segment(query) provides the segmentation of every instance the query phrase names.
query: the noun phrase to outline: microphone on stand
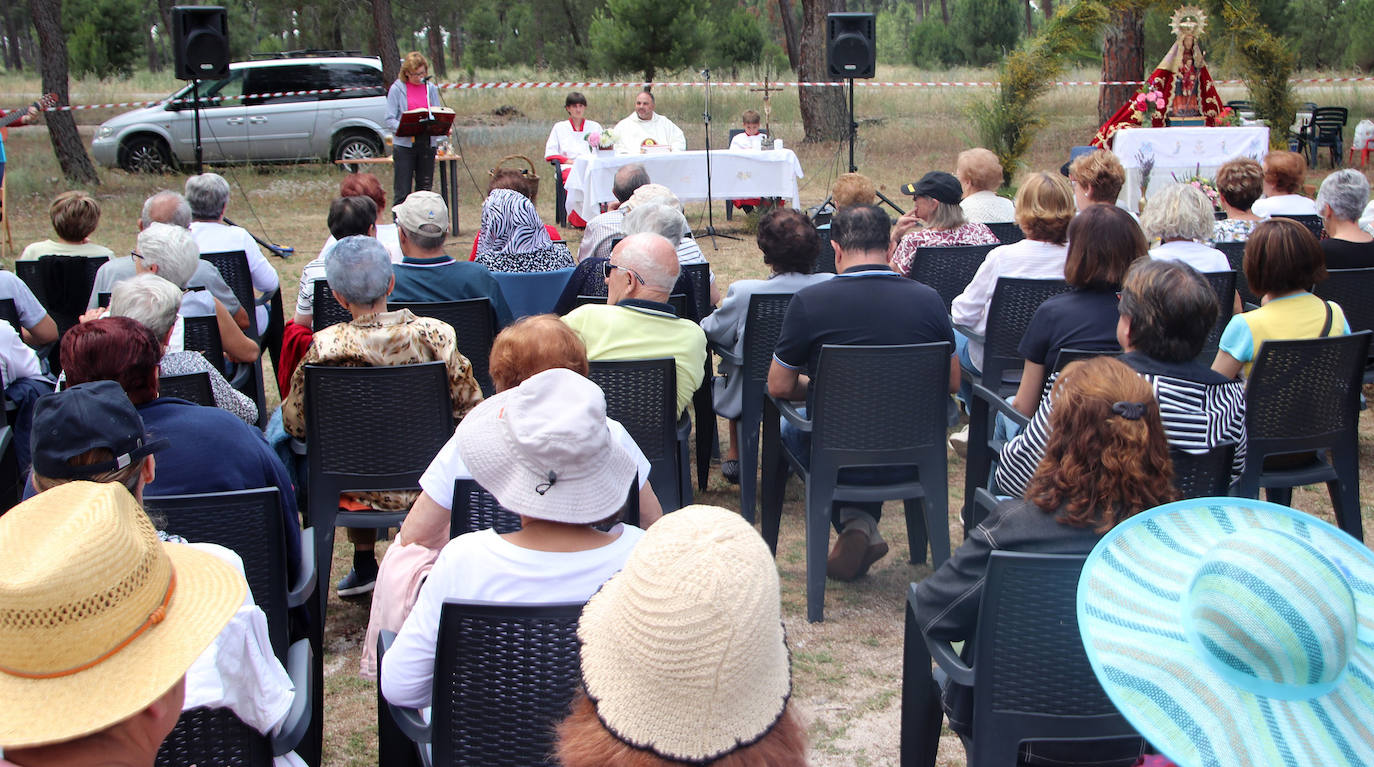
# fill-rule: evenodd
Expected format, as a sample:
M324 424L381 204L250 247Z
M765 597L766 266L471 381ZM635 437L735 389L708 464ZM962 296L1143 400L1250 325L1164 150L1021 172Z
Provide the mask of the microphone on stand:
M707 69L703 69L700 73L700 76L708 80L710 79L710 71L708 67Z
M422 78L422 82L427 83L431 81L432 77L431 75L427 75Z

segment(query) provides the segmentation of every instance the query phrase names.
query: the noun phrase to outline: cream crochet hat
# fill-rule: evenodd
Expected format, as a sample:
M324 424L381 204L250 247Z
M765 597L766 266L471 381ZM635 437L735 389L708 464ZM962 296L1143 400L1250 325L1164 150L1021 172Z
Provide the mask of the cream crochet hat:
M582 679L604 725L623 742L673 760L704 764L763 738L780 719L790 696L790 660L780 616L778 575L772 556L758 533L735 512L709 506L691 506L666 515L646 532L619 573L608 581L584 608L579 625Z

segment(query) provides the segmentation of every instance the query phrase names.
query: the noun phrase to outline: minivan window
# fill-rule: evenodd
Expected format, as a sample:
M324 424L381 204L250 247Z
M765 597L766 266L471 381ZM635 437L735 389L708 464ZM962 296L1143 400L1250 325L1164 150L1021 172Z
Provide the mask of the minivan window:
M198 88L202 109L229 106L241 106L244 87L244 70L232 71L227 78L213 82L200 82ZM173 99L183 99L182 103L172 104L173 109L191 109L192 89L190 85L173 95Z
M385 86L379 69L362 64L346 64L340 63L323 66L329 89L343 89L339 92L321 94L320 100L346 99L379 96L385 95Z
M311 94L303 94L284 96L272 96L264 94L317 90L329 87L327 80L318 65L287 65L249 68L244 103L248 106L316 101L320 96Z

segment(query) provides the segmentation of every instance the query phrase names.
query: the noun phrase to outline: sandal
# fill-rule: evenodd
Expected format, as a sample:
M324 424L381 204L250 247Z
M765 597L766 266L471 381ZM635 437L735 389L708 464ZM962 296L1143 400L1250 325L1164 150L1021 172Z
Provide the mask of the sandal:
M722 476L731 484L740 484L740 465L738 460L730 459L721 462L720 468Z

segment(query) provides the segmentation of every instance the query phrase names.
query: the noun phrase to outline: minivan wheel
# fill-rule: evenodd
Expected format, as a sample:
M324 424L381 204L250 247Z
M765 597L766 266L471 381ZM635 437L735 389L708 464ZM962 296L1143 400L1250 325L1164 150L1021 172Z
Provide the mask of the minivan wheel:
M369 159L381 156L381 144L373 135L361 133L351 133L342 136L337 140L332 159L336 162L340 161ZM349 172L357 172L361 167L356 164L345 164L340 167Z
M121 145L118 154L118 165L130 173L166 173L172 169L173 163L170 151L165 141L159 137L150 135L138 135L125 140Z

